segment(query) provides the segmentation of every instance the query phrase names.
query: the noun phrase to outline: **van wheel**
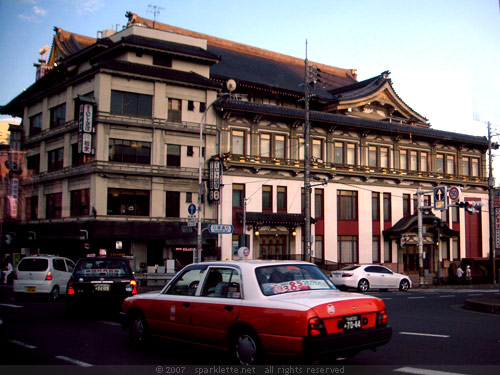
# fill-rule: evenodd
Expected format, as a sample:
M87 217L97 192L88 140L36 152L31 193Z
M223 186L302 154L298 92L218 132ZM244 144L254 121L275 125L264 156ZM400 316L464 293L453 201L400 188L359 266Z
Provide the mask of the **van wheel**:
M50 294L50 299L54 301L58 300L60 296L59 286L54 286Z

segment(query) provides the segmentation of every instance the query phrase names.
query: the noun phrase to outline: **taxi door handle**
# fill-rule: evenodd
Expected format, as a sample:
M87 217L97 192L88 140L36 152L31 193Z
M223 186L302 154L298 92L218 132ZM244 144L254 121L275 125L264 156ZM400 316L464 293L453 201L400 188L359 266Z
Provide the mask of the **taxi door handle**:
M182 303L182 306L186 308L187 308L191 305L189 304L191 303L186 302Z
M228 305L224 307L225 310L231 312L229 311L233 311L234 310L234 306L232 306Z

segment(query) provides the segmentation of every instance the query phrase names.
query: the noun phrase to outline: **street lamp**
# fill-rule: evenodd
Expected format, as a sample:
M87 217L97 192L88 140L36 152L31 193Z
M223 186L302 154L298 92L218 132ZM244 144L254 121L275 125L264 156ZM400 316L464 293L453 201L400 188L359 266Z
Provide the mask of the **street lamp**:
M199 150L198 182L198 204L197 211L198 209L197 224L197 249L193 255L193 263L197 263L201 261L202 238L202 231L201 226L202 216L202 196L205 192L205 186L202 182L202 177L203 167L204 161L202 156L203 142L203 127L205 122L206 116L211 107L219 100L223 97L230 96L232 91L236 88L236 84L234 80L228 80L227 85L226 85L230 93L224 93L215 99L205 110L202 116L200 123Z

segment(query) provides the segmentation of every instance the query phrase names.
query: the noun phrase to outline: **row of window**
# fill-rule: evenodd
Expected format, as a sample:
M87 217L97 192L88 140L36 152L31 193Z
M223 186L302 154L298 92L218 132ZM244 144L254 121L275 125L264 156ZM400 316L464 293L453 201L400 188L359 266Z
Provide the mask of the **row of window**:
M338 220L347 221L354 221L358 220L358 195L357 191L342 190L337 191L337 214ZM287 213L287 186L279 186L275 187L267 185L262 185L262 212L273 212L273 189L276 189L276 207L278 213ZM372 221L380 221L381 209L381 195L382 197L382 215L385 222L392 222L392 198L390 193L386 193L372 192ZM245 184L233 184L232 198L232 202L233 209L243 209L245 196ZM322 219L324 216L324 189L314 189L314 214L316 219ZM403 194L403 216L405 217L417 213L417 195L413 195L413 212L411 212L411 202L412 198L410 194ZM459 211L457 207L451 207L452 222L459 222ZM431 206L431 195L425 195L423 201L423 206ZM304 203L305 195L304 190L302 187L301 213L304 213ZM448 223L449 211L442 211L442 219Z
M283 159L292 158L292 153L288 151L287 139L285 135L262 133L259 136L259 156L263 159ZM399 169L404 170L425 172L430 171L430 153L426 151L399 149ZM358 144L349 142L334 141L333 160L334 164L351 165L359 165L357 153ZM369 167L384 168L391 168L391 148L387 146L381 146L369 145L368 150L368 158L367 163ZM456 156L450 154L436 153L435 172L445 174L457 174ZM231 133L231 150L234 155L247 155L246 138L246 131L233 129ZM462 157L461 162L461 175L480 176L480 159L475 157ZM320 139L311 139L311 155L313 159L324 160L324 141ZM304 139L300 137L297 155L299 160L304 160Z
M149 95L115 90L111 90L111 101L110 112L114 114L133 116L138 116L151 118L153 113L153 96ZM66 117L66 102L50 109L50 128L52 129L64 125ZM182 100L178 99L168 98L168 121L181 122L182 106ZM29 117L29 129L30 135L35 135L41 132L42 128L42 112ZM187 100L187 111L194 111L197 106L200 113L204 113L206 109L206 103ZM75 112L75 119L78 119L78 113ZM93 96L93 93L85 96Z
M151 142L146 142L115 139L109 139L109 161L127 163L149 165L151 162ZM47 171L51 172L64 169L64 147L47 151ZM171 167L181 167L181 145L167 144L166 166ZM72 144L72 166L78 166L86 163L92 160L92 155L82 154L78 152L78 143ZM38 174L40 170L40 154L27 156L27 168ZM194 156L194 146L186 146L186 156L190 157ZM202 156L206 148L202 148Z

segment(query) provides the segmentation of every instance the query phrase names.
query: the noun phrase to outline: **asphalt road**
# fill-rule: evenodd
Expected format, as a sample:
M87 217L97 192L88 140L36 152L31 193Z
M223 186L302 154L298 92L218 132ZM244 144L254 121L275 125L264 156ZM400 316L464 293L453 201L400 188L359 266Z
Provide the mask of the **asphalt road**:
M75 317L68 315L64 301L51 302L40 299L28 299L20 302L13 299L9 292L0 297L0 316L4 321L0 343L0 373L5 374L15 373L60 374L85 372L122 374L135 373L147 374L232 373L236 372L226 372L218 366L229 366L230 362L225 352L161 339L154 339L145 349L137 350L129 344L127 334L121 329L116 314L97 314ZM313 373L376 374L421 374L425 375L476 374L500 374L500 315L496 315L467 311L462 308L465 299L477 296L498 295L498 289L440 289L420 290L414 289L407 293L393 291L367 293L382 298L387 305L390 324L393 328L393 337L390 343L374 352L366 350L349 359L335 359L311 368L297 367L293 360L284 358L270 358L271 367L255 368L253 373L284 375ZM325 372L311 372L321 369Z

